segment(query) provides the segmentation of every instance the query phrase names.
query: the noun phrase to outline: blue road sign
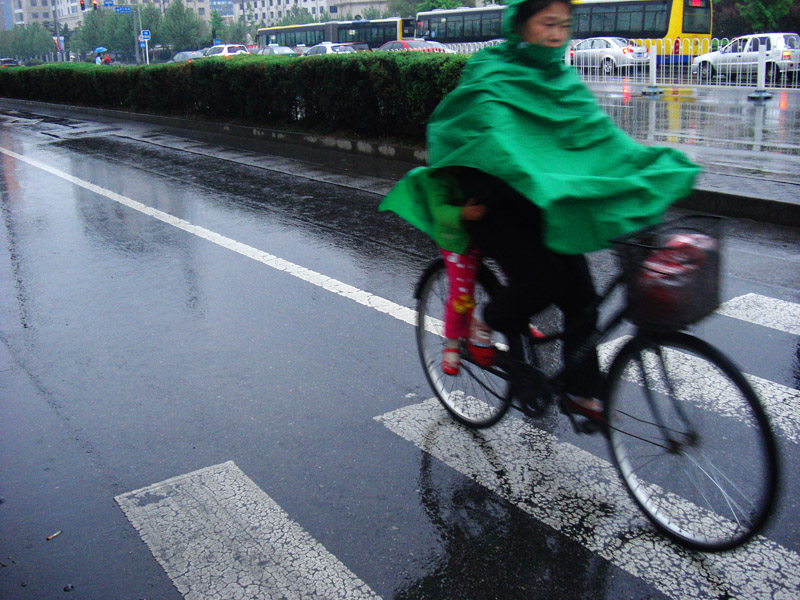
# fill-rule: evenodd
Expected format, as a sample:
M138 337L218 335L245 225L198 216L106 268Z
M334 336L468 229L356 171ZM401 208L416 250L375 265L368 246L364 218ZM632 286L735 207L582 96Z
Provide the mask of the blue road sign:
M141 32L141 36L143 40L149 40L151 36L150 30L142 30Z
M129 6L115 6L115 12L118 13L131 13L132 11L131 7Z
M145 48L146 46L146 42L142 41L138 43L140 48Z
M114 6L114 0L104 0L104 4L103 2L104 7L110 7Z

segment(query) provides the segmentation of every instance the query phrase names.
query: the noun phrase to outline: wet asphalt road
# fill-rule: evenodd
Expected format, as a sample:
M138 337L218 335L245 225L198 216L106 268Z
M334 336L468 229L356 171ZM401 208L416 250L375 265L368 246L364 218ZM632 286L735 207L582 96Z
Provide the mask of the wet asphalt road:
M238 243L403 306L413 307L413 283L435 250L430 242L394 217L375 212L380 195L407 166L287 148L283 157L263 156L180 139L154 126L89 122L5 112L0 128L2 204L0 289L0 598L178 598L183 597L113 498L174 477L230 461L317 542L381 598L589 598L736 597L742 579L698 555L680 554L690 567L677 583L659 584L593 552L390 431L374 418L431 397L419 365L409 324L299 278L291 267L274 269ZM752 293L800 304L800 232L796 229L732 221L723 284L724 300ZM698 334L722 348L746 371L795 391L800 389L800 351L797 334L715 315L697 328ZM785 483L778 512L764 535L786 551L794 566L754 588L779 598L798 594L798 440L781 436ZM607 458L600 440L576 440L563 420L547 418L547 431ZM142 203L204 230L181 228L119 202L120 198ZM615 269L608 253L592 258L600 281ZM209 558L205 576L215 578L222 556ZM660 564L660 546L652 550L654 564ZM103 188L85 189L76 180Z

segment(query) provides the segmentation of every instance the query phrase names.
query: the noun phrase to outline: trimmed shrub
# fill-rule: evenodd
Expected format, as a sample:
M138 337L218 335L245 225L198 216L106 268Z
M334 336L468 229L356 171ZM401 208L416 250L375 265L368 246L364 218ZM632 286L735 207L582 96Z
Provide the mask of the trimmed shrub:
M287 127L315 132L383 139L388 138L416 143L424 140L426 123L430 114L445 95L454 88L467 61L466 56L410 52L361 52L353 54L316 56L303 58L258 56L204 59L188 63L143 66L98 66L93 64L69 63L0 70L0 97L45 101L248 124L272 128Z

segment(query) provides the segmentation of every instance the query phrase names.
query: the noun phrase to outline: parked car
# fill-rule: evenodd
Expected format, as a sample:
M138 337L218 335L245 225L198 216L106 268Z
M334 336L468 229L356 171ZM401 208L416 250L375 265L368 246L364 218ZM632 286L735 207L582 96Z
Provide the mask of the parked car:
M198 50L196 51L185 51L176 53L169 62L173 63L182 62L191 62L194 60L199 59L204 57L203 51Z
M649 63L649 50L644 47L635 45L624 38L614 37L595 37L581 40L570 50L571 62L578 69L601 69L604 75L613 75L617 70L646 69Z
M16 59L12 58L0 58L0 68L9 67L13 67L20 66L20 64Z
M350 44L342 43L323 42L309 48L304 52L303 56L321 55L322 54L354 53L355 49Z
M354 50L358 52L365 51L371 51L371 48L367 42L341 42L338 44L349 46Z
M437 41L429 40L427 40L429 44L437 48L441 48L445 53L450 53L452 54L457 53L453 50L447 47L443 44Z
M270 45L265 47L259 48L253 52L253 54L260 55L271 56L275 56L279 55L284 56L298 56L297 52L291 48L286 46Z
M417 39L410 39L406 40L396 40L385 43L377 49L380 51L413 51L430 52L443 53L446 51L444 47L439 44L434 44L425 40Z
M249 53L245 45L235 44L214 45L205 52L205 57L224 56L230 56L242 54L249 54Z
M775 82L782 78L789 76L796 78L800 67L800 36L796 33L765 33L742 36L735 38L719 50L703 54L694 58L692 62L692 75L702 82L707 82L719 74L727 78L746 79L757 75L759 51L762 44L766 46L766 78L768 82Z

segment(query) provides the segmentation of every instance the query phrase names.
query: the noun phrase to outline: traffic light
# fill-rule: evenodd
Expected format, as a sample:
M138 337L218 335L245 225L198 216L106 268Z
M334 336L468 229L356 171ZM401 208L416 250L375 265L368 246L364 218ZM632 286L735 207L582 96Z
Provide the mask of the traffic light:
M80 0L80 7L81 11L85 11L85 2L84 0Z
M95 10L99 9L98 8L97 0L93 0L93 9Z

